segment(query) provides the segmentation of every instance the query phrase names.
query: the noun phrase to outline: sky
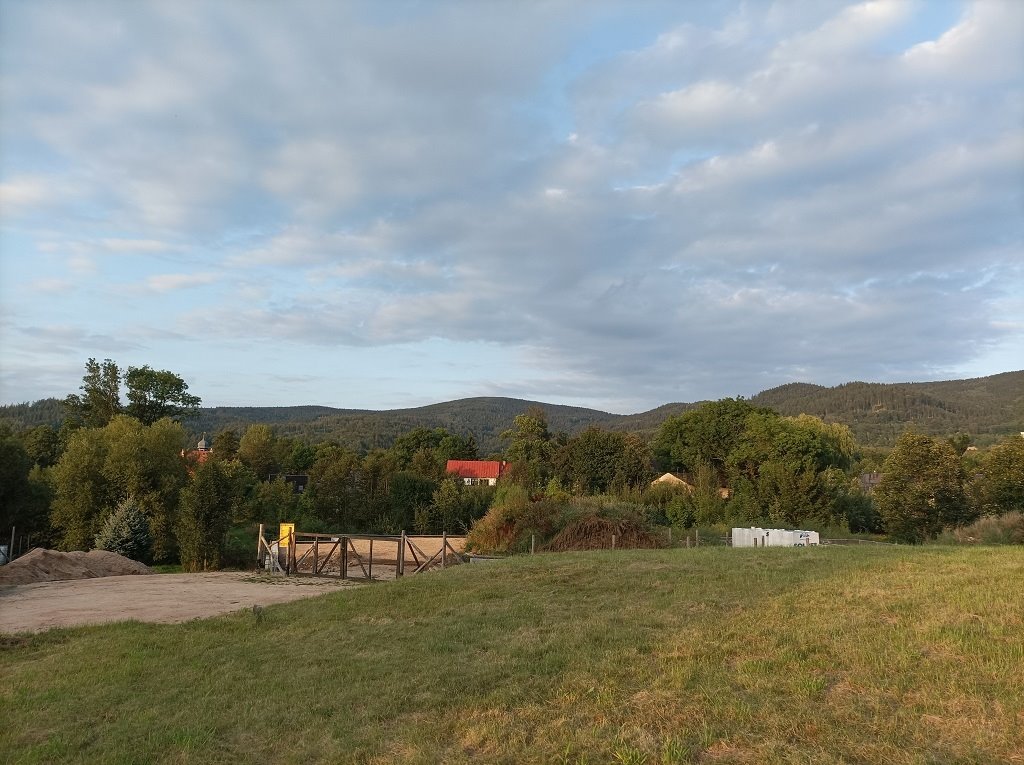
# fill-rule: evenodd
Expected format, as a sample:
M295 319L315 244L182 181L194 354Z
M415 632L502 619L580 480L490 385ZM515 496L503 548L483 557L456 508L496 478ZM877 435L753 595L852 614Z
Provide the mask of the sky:
M632 413L670 402L747 395L787 382L916 381L982 376L1024 367L1024 3L1015 0L607 2L603 0L366 2L0 0L0 404L76 392L88 357L175 371L207 405L399 408L472 396L510 396Z

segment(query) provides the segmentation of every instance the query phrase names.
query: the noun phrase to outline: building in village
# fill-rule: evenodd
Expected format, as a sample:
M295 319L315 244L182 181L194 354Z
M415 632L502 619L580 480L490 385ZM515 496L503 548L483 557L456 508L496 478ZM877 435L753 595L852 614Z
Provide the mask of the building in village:
M504 461L488 460L447 460L446 473L461 479L464 485L487 485L494 486L497 482L508 469L509 463Z

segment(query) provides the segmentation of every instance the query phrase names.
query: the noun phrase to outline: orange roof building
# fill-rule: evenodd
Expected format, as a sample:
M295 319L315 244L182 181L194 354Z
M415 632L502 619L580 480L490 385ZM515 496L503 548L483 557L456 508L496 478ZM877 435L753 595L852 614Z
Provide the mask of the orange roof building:
M465 485L489 485L494 486L507 469L508 463L504 461L484 460L448 460L446 467L446 472L461 479Z

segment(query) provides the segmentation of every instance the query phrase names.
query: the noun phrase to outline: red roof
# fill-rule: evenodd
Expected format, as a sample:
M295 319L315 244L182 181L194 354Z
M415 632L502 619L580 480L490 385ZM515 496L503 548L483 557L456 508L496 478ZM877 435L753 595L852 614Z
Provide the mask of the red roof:
M463 460L448 460L445 472L454 474L461 478L492 479L500 478L508 463L501 461Z

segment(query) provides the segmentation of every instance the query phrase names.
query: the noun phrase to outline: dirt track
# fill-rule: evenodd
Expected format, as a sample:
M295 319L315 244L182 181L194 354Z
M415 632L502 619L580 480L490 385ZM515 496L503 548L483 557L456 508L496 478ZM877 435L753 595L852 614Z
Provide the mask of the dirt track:
M168 574L149 576L116 576L79 580L46 582L0 587L0 632L41 631L49 628L130 620L149 622L172 623L213 616L258 605L281 603L322 594L357 585L353 582L320 578L270 577L241 572L218 572L199 574Z

